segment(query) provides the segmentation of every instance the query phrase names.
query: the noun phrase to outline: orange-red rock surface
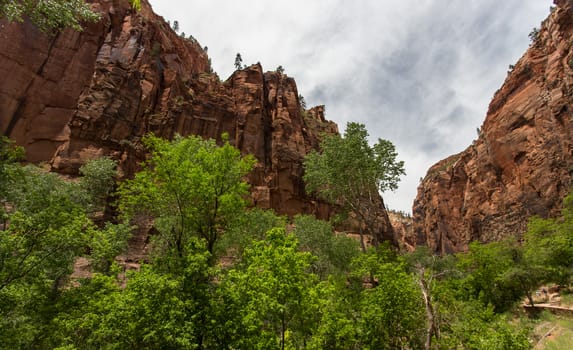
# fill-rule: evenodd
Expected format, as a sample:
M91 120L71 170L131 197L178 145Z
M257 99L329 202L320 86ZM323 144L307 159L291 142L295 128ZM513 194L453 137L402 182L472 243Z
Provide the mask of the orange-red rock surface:
M410 239L413 233L413 222L412 217L408 214L391 210L389 210L388 214L390 222L393 228L397 243L401 251L406 252L410 252L415 250L415 245L411 244Z
M120 167L126 176L131 176L146 153L140 141L142 136L150 132L163 137L194 134L209 138L220 138L222 133L228 133L232 143L244 153L254 154L258 162L250 177L253 202L262 208L272 208L280 214L311 213L326 219L332 214L332 207L304 195L302 159L307 152L318 147L321 132L338 133L337 125L324 119L324 108L319 106L306 111L301 109L296 83L292 78L277 72L264 72L260 64L237 71L224 83L211 71L209 59L205 51L195 40L180 38L162 18L154 14L148 3L143 0L141 12L132 10L127 0L97 0L91 5L103 15L98 23L91 24L81 33L66 30L54 36L46 36L28 23L19 24L0 22L0 130L26 148L28 161L49 161L53 170L74 175L85 161L106 154L119 161ZM383 202L379 213L378 238L394 239Z
M528 218L533 215L549 216L558 214L564 196L570 191L573 160L573 1L556 1L557 7L543 23L538 35L525 54L517 63L491 102L478 139L464 151L439 162L430 169L418 189L418 194L413 207L414 231L406 240L411 244L427 244L436 251L441 253L465 250L470 242L476 240L487 242L511 235L522 234L526 229Z

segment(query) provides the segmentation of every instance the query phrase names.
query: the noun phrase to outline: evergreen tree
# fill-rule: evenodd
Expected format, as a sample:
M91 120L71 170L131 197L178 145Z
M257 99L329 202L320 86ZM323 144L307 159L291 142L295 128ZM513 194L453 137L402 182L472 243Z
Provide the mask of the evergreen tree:
M235 58L235 62L234 65L236 70L239 70L243 68L243 61L240 53L237 53Z

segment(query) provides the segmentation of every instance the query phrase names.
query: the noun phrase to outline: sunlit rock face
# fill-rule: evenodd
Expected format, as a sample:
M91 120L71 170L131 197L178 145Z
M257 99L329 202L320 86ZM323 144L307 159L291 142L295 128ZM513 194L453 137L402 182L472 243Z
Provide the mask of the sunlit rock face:
M413 207L414 231L405 241L414 245L429 245L435 252L444 253L466 250L471 241L495 241L513 235L521 235L526 230L528 220L533 214L545 217L559 214L563 198L570 190L573 167L573 15L572 1L556 1L557 6L543 23L527 51L511 70L504 84L494 95L478 138L464 151L439 162L431 167L418 188L418 194Z

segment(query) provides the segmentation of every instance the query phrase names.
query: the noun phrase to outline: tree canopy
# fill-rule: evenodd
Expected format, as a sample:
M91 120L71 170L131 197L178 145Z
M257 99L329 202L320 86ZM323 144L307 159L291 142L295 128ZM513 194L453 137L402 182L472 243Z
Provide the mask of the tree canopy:
M193 235L206 241L207 249L212 253L221 232L232 218L245 209L245 197L248 193L248 185L242 179L251 169L255 162L252 156L242 157L239 150L230 145L226 137L223 146L217 146L215 140L204 140L197 136L184 137L176 136L172 142L152 136L143 139L152 154L144 169L137 174L134 179L124 182L119 191L120 198L119 208L129 219L143 214L154 220L154 225L159 234L155 243L159 256L186 257L187 243Z
M487 244L471 243L469 252L443 257L433 256L428 248L401 254L384 243L360 253L354 240L332 230L332 225L309 216L280 217L267 210L246 208L243 196L248 192L243 179L255 160L243 156L223 138L222 144L196 137L178 137L170 141L148 136L144 141L151 153L133 180L125 180L115 194L115 163L107 157L82 165L80 178L70 181L36 166L21 166L17 161L22 151L4 138L0 144L0 200L4 209L0 235L0 348L79 349L308 349L531 349L534 339L529 322L519 318L515 308L542 283L570 283L572 274L571 199L566 199L562 217L554 219L533 219L522 243L512 239ZM147 230L152 223L154 254L143 261L120 265L116 257L125 250L130 229ZM110 198L117 198L123 223L102 222ZM79 261L89 262L89 275L70 275Z
M110 223L99 229L90 218L91 206L86 201L94 193L108 195L101 189L92 188L90 181L84 181L94 177L93 167L87 166L84 171L85 177L77 182L66 181L57 175L34 166L23 167L12 162L10 157L1 157L0 168L4 170L3 190L0 194L0 201L3 207L3 221L0 229L0 348L31 348L31 342L45 337L49 321L57 312L54 307L61 299L76 259L83 256L92 262L92 271L108 271L114 259L124 248L129 230L124 226ZM108 173L108 178L101 178L105 183L116 174Z
M401 176L405 174L404 161L397 161L397 153L393 144L389 140L378 139L377 143L370 147L368 141L368 132L363 124L349 122L343 136L335 135L325 135L320 145L320 152L311 151L304 160L306 190L310 193L314 192L321 198L331 203L340 205L345 209L357 214L363 226L371 217L372 211L381 204L378 199L380 195L379 192L396 189Z

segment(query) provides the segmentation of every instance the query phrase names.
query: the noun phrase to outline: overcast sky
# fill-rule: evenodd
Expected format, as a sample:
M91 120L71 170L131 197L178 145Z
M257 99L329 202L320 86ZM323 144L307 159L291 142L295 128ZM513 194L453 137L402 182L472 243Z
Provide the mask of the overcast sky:
M245 65L260 62L265 70L273 70L281 64L288 75L295 78L299 91L305 98L308 106L325 104L327 118L338 123L341 133L349 120L365 123L373 142L380 138L388 139L395 144L401 160L405 161L407 176L403 178L397 191L383 194L387 207L410 212L420 179L434 163L467 147L477 136L476 129L483 123L489 102L506 77L509 65L517 62L529 45L528 33L548 16L552 0L403 0L399 1L381 0L344 1L340 0L150 0L155 12L172 22L178 20L181 31L194 36L203 46L207 46L215 72L224 80L233 72L236 53L241 53Z

